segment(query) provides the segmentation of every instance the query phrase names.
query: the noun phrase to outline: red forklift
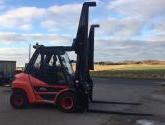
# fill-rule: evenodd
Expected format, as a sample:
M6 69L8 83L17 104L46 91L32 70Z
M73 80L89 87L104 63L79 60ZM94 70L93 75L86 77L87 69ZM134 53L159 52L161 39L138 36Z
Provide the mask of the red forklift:
M147 114L124 112L105 111L97 110L89 110L89 103L105 103L139 105L138 103L113 102L97 101L93 101L93 81L90 75L89 71L94 69L94 32L96 27L99 27L99 25L93 25L90 27L89 36L88 33L88 27L89 7L93 7L96 6L96 2L85 2L83 5L80 18L78 29L76 37L73 41L72 46L47 46L35 44L34 48L36 49L27 66L24 72L19 74L15 76L15 79L12 83L12 93L10 99L11 106L17 109L27 108L26 107L31 104L42 104L49 103L53 104L60 110L64 112L82 112L86 111L90 112L107 113L117 114L134 115L151 115ZM72 62L69 58L67 52L74 51L77 56L76 65L76 69L74 73L71 63Z

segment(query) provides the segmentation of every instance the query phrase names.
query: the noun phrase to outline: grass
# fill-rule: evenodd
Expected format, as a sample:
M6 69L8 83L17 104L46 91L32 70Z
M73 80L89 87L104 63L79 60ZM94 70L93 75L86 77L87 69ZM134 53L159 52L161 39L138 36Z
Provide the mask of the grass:
M97 77L112 78L128 78L145 79L161 79L165 80L165 65L155 64L157 65L147 64L129 64L125 65L95 65L95 70L90 72L93 77Z

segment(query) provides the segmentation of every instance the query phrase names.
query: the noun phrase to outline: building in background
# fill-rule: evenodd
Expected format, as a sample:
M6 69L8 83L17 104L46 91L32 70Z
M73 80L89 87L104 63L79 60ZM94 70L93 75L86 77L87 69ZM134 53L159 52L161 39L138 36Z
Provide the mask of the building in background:
M0 85L2 85L9 84L14 77L16 70L16 61L12 61L0 60Z

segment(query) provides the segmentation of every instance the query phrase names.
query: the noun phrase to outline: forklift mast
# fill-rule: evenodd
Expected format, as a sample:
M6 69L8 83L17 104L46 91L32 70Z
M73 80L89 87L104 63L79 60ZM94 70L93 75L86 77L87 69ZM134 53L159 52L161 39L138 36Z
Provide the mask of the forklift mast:
M89 41L88 54L88 70L94 70L94 40L95 32L95 28L99 27L99 25L97 24L93 25L91 25L89 34L88 43Z
M76 80L80 82L80 84L83 84L87 82L88 80L88 75L87 75L89 72L89 63L88 59L89 59L88 55L90 55L89 47L90 45L89 46L88 33L88 28L89 12L89 7L93 7L96 6L96 2L85 2L83 5L80 18L77 34L76 38L75 38L73 43L72 46L74 50L77 55L76 69L75 74L75 82ZM92 62L91 60L90 62Z

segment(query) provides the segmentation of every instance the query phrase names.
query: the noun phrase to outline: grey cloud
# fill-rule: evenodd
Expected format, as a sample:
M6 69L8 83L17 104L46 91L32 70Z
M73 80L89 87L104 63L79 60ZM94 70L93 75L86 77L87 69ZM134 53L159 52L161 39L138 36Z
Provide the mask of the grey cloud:
M19 8L8 10L2 14L0 16L0 20L1 28L12 29L12 28L23 29L27 29L31 27L33 21L39 18L40 17L42 17L45 13L45 9L41 8L33 7L21 7ZM26 28L25 26L26 24Z
M52 45L52 44L56 45L63 44L61 45L66 45L70 43L73 40L69 37L65 36L61 36L54 34L19 34L12 32L0 32L0 41L4 43L11 43L26 42L38 42L43 43L47 45Z
M102 60L103 61L114 61L131 60L137 60L154 59L165 60L165 54L164 56L165 51L164 46L165 48L165 43L157 44L155 42L149 41L119 41L97 40L95 46L95 60L98 61Z
M141 37L143 30L146 26L151 27L152 25L152 29L146 29L149 30L147 31L153 33L149 36L155 35L155 39L153 40L156 40L156 36L159 32L159 34L165 33L164 32L165 27L163 26L165 17L165 10L164 5L165 7L165 1L163 0L151 0L147 1L141 0L129 0L123 1L125 0L117 0L113 1L110 1L108 5L107 6L107 11L106 9L107 15L111 12L121 16L121 18L115 17L115 14L113 18L110 14L108 18L103 19L103 21L99 21L101 25L100 35L108 36L113 39L116 40L130 40L135 37L141 40L137 37ZM145 40L145 39L146 38L142 39Z

